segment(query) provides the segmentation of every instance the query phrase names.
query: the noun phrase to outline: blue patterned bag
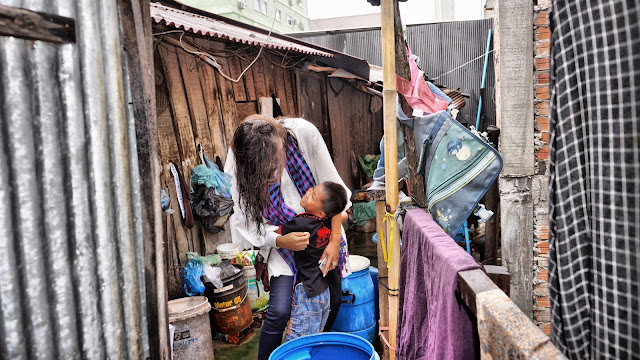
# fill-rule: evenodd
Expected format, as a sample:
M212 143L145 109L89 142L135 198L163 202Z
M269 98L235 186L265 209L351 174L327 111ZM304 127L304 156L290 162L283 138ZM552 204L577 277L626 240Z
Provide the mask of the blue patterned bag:
M417 172L424 176L427 205L435 221L452 237L456 235L477 204L497 178L502 168L502 158L494 148L451 117L447 111L441 111L421 117L407 118L398 105L398 119L414 130L414 138L416 150L419 154L419 164Z

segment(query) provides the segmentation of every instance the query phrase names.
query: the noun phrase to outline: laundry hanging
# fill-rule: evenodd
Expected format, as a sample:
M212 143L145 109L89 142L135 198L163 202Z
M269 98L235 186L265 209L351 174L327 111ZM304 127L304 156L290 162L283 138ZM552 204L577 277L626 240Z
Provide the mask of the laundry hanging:
M458 359L476 359L478 355L478 339L475 321L455 293L457 286L457 274L461 271L480 268L473 258L452 240L423 209L415 209L407 211L403 226L403 240L399 273L399 299L397 341L397 360Z
M397 75L396 76L396 86L398 93L402 94L409 105L412 109L421 111L426 114L434 113L438 111L447 109L451 99L434 85L424 80L423 73L417 66L409 48L407 47L409 64L411 73L411 80L409 81Z
M181 213L182 218L186 227L190 228L195 225L190 203L191 197L189 192L188 187L183 178L173 163L170 163L170 170L174 178L177 196Z

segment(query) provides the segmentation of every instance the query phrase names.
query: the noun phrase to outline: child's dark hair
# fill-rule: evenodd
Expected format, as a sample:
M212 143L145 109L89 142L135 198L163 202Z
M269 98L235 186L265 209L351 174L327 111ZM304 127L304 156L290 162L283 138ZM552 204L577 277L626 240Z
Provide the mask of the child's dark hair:
M343 186L334 182L326 181L322 183L325 194L323 202L323 210L328 218L330 218L340 213L345 209L347 202L347 192Z

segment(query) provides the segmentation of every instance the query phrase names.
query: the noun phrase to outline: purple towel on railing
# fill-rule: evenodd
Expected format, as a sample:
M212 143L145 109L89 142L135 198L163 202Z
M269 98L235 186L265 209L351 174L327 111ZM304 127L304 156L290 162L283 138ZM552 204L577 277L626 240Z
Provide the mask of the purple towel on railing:
M397 359L402 360L441 359L476 359L479 355L477 332L473 316L455 294L458 272L481 267L468 254L448 236L430 215L419 209L408 211L403 225L399 289L399 305L397 343Z

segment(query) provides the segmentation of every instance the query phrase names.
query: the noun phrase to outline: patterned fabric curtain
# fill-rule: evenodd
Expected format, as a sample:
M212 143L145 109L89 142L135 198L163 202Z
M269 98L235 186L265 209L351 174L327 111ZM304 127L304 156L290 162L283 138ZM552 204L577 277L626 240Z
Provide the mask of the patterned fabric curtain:
M640 0L575 0L554 2L551 17L552 32L550 148L550 293L552 320L552 341L571 359L636 359L640 358L640 178Z

